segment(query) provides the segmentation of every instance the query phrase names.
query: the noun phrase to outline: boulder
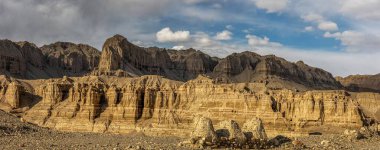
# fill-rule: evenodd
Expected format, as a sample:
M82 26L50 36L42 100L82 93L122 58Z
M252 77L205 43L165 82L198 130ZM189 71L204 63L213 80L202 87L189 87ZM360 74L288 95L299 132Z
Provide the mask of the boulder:
M228 138L231 142L235 142L237 144L242 145L246 143L247 142L247 138L246 137L240 128L237 122L236 122L232 120L229 120L221 122L219 124L220 129L217 130L217 132L218 136L223 137L224 137Z
M245 133L246 133L247 137L251 139L252 140L262 140L266 141L268 138L266 133L262 122L261 119L257 118L256 118L249 120L244 124L242 128Z
M13 108L18 108L20 105L20 90L21 86L17 83L15 82L13 82L9 84L6 91L5 95L5 99L8 104Z
M343 135L349 139L352 140L357 140L365 138L365 136L358 130L351 130L347 129L345 130Z
M194 120L194 129L191 133L191 138L193 139L200 140L204 140L201 142L209 142L214 143L218 142L218 138L216 133L215 132L211 119L204 117L200 116L202 117L196 117Z

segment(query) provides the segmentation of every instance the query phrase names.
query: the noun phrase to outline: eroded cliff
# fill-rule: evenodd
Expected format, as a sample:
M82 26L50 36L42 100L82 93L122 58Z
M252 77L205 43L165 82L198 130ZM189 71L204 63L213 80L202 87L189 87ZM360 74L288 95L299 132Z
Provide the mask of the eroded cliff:
M375 93L352 93L341 90L332 90L322 91L318 90L302 92L283 89L279 90L266 87L266 83L219 83L205 76L200 76L193 80L186 82L175 81L152 75L132 78L99 76L90 76L71 78L67 77L45 80L17 80L18 84L11 82L6 84L5 93L0 96L5 97L6 101L2 101L2 107L11 106L13 110L22 107L30 107L22 116L27 121L42 126L60 130L71 131L126 133L133 131L140 131L152 135L169 135L186 136L190 134L194 117L201 115L212 119L217 129L220 122L228 120L233 120L242 125L250 121L254 118L260 118L269 136L280 134L285 135L294 135L317 131L322 127L335 127L356 128L376 122L375 114L380 110L379 105L372 105L378 103L380 96ZM17 106L18 97L24 95L34 95L28 97L24 96L22 101L29 101L30 105ZM26 90L28 85L34 89Z

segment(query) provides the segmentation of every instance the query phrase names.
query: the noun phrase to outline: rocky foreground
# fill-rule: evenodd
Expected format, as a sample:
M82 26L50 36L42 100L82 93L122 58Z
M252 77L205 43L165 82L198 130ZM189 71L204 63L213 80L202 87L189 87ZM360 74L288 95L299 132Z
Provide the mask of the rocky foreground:
M172 136L158 137L147 136L142 133L132 132L134 133L120 135L114 134L83 133L65 132L56 131L45 128L42 128L31 124L22 122L19 117L0 111L0 149L186 149L209 148L213 148L206 145L202 146L195 144L185 143L190 140ZM333 134L313 135L296 138L289 138L282 136L278 136L274 138L269 138L269 142L263 146L268 149L377 149L380 145L380 136L373 134L345 134L344 132L340 134ZM234 147L226 147L220 146L219 149L230 149Z
M40 127L30 124L21 122L19 118L1 111L0 112L0 149L177 149L177 144L182 138L167 136L165 138L159 137L153 137L147 136L142 133L133 132L133 133L121 135L113 134L84 133L64 132L55 131Z

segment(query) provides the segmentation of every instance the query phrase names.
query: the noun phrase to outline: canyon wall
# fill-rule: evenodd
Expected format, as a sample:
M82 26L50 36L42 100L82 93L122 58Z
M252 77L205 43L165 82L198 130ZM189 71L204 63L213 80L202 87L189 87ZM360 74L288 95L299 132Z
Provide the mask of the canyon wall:
M380 99L379 93L352 93L341 90L315 90L303 92L283 89L279 90L267 88L265 83L218 83L214 80L205 76L199 76L195 79L187 82L175 81L152 75L133 78L92 76L72 78L67 77L47 80L20 80L21 85L29 85L34 87L33 98L39 98L38 103L29 106L30 108L22 116L26 121L43 126L59 130L70 131L125 133L133 131L141 131L150 135L167 135L188 136L192 128L193 118L197 116L203 116L211 118L217 129L219 122L234 119L238 124L243 124L256 117L261 119L269 136L281 134L286 135L294 135L320 131L315 128L325 127L358 128L375 120L374 114L380 110L380 106L376 105ZM11 101L4 101L14 107L18 98L15 94L25 95L27 91L14 92L17 86L13 83L9 83L6 93Z

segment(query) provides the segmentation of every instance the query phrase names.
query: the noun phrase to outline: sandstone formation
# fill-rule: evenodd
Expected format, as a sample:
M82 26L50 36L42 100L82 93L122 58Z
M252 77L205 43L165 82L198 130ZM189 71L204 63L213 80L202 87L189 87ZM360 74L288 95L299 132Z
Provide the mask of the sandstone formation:
M191 132L191 138L197 140L204 140L204 142L216 143L219 140L217 135L214 129L211 119L204 117L203 117L199 116L201 117L196 117L194 120L194 127L195 127L194 131Z
M139 131L153 135L164 134L182 136L190 135L193 127L193 118L200 115L210 118L216 125L217 129L227 129L234 139L241 137L241 132L252 132L250 139L266 139L266 135L271 136L279 134L293 136L299 134L307 134L314 131L316 127L330 126L334 127L357 128L374 123L374 115L380 109L378 104L380 96L375 93L352 93L341 90L317 90L302 92L283 89L279 90L267 88L264 83L217 83L213 80L204 76L200 76L185 83L166 79L159 76L145 76L132 78L128 77L87 76L83 77L68 77L45 80L17 80L23 88L29 84L35 90L25 90L22 95L35 95L23 98L24 103L38 101L38 103L29 105L30 109L26 111L23 117L26 121L46 127L68 131L104 132L117 133L127 133L133 131ZM210 129L206 119L200 119L201 128ZM234 119L223 126L224 120ZM237 128L236 124L242 124L242 129Z
M321 69L308 66L302 62L292 63L275 56L261 56L252 52L236 53L221 59L212 57L192 49L178 51L156 48L144 48L133 45L124 37L117 35L105 41L102 53L86 45L59 42L39 48L30 43L24 42L14 43L7 40L0 41L0 53L1 61L0 72L5 75L0 77L0 109L18 113L25 121L44 127L66 131L121 133L140 132L149 135L172 135L186 137L191 136L195 143L209 144L226 142L234 147L240 147L255 145L261 148L261 142L280 143L285 139L279 136L277 140L268 140L269 137L280 135L293 136L323 132L327 129L343 128L356 129L366 126L376 126L380 121L380 93L346 91L329 73Z
M256 118L249 120L242 126L243 131L247 133L247 138L251 140L264 140L264 141L268 140L268 138L261 120L262 119Z
M13 108L18 108L20 105L20 88L22 87L15 82L13 82L9 84L6 91L5 95L4 99L5 98L6 103L7 103Z
M340 77L336 77L337 81L339 81L341 84L345 86L347 90L359 92L380 92L380 74L376 74L378 75L351 75L344 78Z
M232 120L227 120L219 123L219 129L216 131L219 131L219 135L222 137L224 137L231 141L235 142L237 145L241 146L247 142L247 139L245 135L240 128L237 122L236 122Z

